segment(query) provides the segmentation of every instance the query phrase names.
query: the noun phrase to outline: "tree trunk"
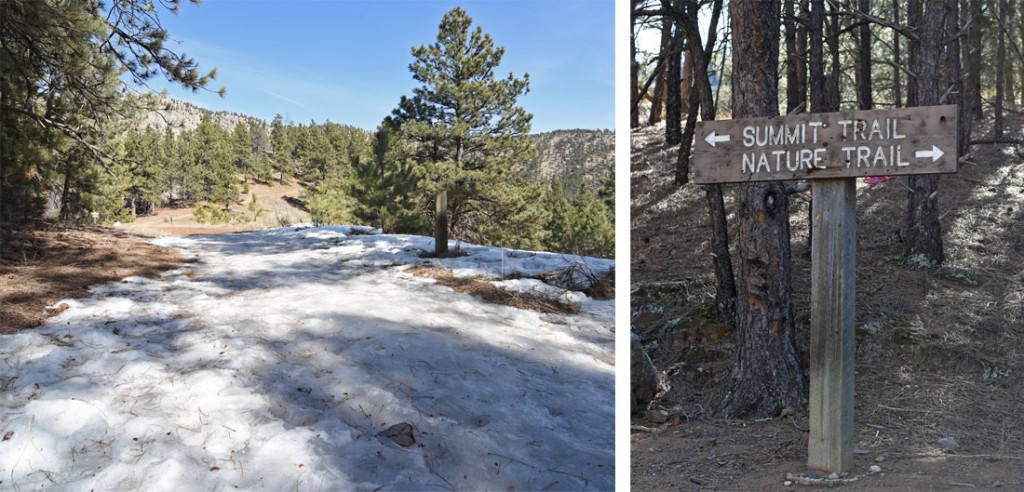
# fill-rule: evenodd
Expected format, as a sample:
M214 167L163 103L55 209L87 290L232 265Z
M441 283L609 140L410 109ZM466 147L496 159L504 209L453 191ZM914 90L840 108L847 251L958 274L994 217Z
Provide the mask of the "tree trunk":
M684 85L686 97L687 118L681 141L680 151L677 156L675 184L680 185L688 183L689 157L697 116L699 109L702 120L709 121L715 119L715 104L707 74L707 69L714 49L715 37L723 0L715 0L709 25L709 37L706 43L702 41L698 25L698 3L693 0L686 0L682 18L677 19L686 35L687 39L686 73L687 79Z
M784 0L784 11L785 45L786 75L786 87L787 113L791 113L803 103L802 98L800 96L798 82L798 65L799 61L796 48L797 40L795 13L795 0Z
M447 191L441 191L436 194L435 201L435 229L434 233L435 241L435 255L442 255L448 252L448 230L447 215L448 211L447 198Z
M681 75L682 53L684 34L680 26L676 25L672 38L672 53L666 66L667 72L666 77L667 85L666 108L665 112L666 120L666 145L678 145L682 138L682 125ZM678 6L673 6L674 10L679 11ZM682 0L677 0L677 4Z
M941 264L944 260L938 202L938 175L915 175L909 177L907 225L903 257L905 261L916 255L922 255L933 265ZM920 41L911 45L919 45L912 52L918 52L916 65L913 70L916 75L916 101L918 106L938 105L939 95L938 82L940 78L943 34L943 24L946 16L945 7L945 0L927 0L928 7L919 17L919 23L915 25Z
M824 71L823 37L824 23L824 0L811 0L811 7L808 33L810 49L809 69L810 75L810 112L827 112L827 92Z
M895 29L893 29L892 49L893 55L893 98L896 109L902 107L902 85L901 81L902 75L902 71L900 46L902 41L902 35ZM900 9L899 0L893 0L892 4L893 14L893 21L895 25L900 25Z
M807 57L808 55L808 32L807 23L809 15L807 0L798 0L800 7L800 17L803 22L798 22L796 30L796 42L795 49L797 76L796 82L797 86L797 92L800 103L807 103L808 75ZM805 106L804 110L809 109Z
M831 59L830 70L830 74L827 78L828 96L828 107L829 111L839 111L841 99L841 86L840 82L841 70L840 47L840 33L841 27L840 20L840 16L834 12L830 18L828 42Z
M716 315L719 321L730 326L735 326L736 320L736 285L729 247L728 227L721 184L704 185L706 199L709 209L709 219L712 229L712 249L713 263L716 280Z
M635 101L639 96L639 63L637 59L636 31L637 27L637 17L635 12L637 0L632 0L630 16L631 21L630 30L630 46L631 54L630 59L631 63L630 72L630 90L631 100ZM639 105L633 104L630 111L630 128L639 128Z
M995 115L993 131L995 140L1003 137L1004 127L1004 96L1006 80L1005 71L1006 44L1005 33L1003 29L997 29L997 53L995 62L996 66L995 81L995 90L994 109ZM1006 13L1007 9L1006 0L998 0L998 13L999 25L1006 26L1007 17Z
M655 81L649 119L649 124L654 125L662 121L664 104L668 88L666 81L667 71L660 71ZM672 31L673 20L671 16L666 13L663 17L659 57L663 57L667 55L671 49ZM663 9L667 11L670 7L670 2L667 0L662 0Z
M866 110L873 109L871 54L871 36L870 23L863 23L859 29L859 36L856 81L858 96L858 107L862 110ZM870 13L870 0L859 0L858 7L861 12Z
M737 202L739 265L737 315L738 354L731 385L713 413L721 417L752 415L759 418L777 415L784 407L801 408L807 399L807 380L796 350L790 288L790 256L787 199L782 182L760 182L735 186ZM778 112L777 65L779 50L779 0L735 0L730 3L733 43L733 117L777 116Z
M982 2L974 0L964 0L969 6L969 10L965 9L971 17L972 21L967 38L969 42L970 48L966 53L968 60L968 78L966 92L966 98L970 113L974 119L979 119L983 117L983 112L981 84L983 33L981 22L983 18L982 7Z
M906 100L906 107L915 107L919 106L917 92L918 94L918 80L920 76L917 72L917 67L919 62L920 42L911 40L908 44L908 58L907 63L910 70L908 77ZM921 0L907 0L907 24L913 27L920 26L922 11Z

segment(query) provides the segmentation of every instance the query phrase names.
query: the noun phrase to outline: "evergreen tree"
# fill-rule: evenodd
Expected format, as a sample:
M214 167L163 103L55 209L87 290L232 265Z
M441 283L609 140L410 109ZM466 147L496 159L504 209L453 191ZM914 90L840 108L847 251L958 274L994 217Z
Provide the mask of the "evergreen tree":
M193 133L191 155L193 168L201 184L201 198L223 206L226 211L231 205L240 203L236 181L228 133L222 128L211 122L209 116L204 114L203 118Z
M590 188L583 186L571 200L560 182L554 179L544 200L551 215L548 226L551 235L544 245L552 251L589 256L612 257L614 253L614 229L613 216L605 205Z
M252 139L250 134L248 125L238 121L233 129L231 141L231 148L234 158L234 166L236 170L241 176L244 184L248 182L248 178L253 176L255 167L254 162Z
M273 149L273 156L272 167L274 172L278 173L280 184L285 184L285 175L291 171L293 162L292 157L293 147L292 140L289 133L289 128L284 121L282 115L276 114L271 124L271 142Z
M114 171L110 166L115 157L103 127L109 121L126 113L135 102L116 91L128 78L140 84L158 74L193 90L204 89L214 74L199 74L197 62L166 49L167 32L162 28L158 8L150 1L129 0L114 2L72 2L48 0L3 0L0 4L0 157L5 170L0 175L0 208L4 218L28 218L42 213L43 193L61 187L61 198L72 198L72 184L78 183L77 195L86 196L97 191L81 186L97 186L100 181L77 179L96 174L89 167L102 166L108 175ZM180 0L159 2L162 7L175 11L180 7ZM75 142L81 149L73 151L63 143L62 138ZM55 152L68 151L73 158L53 159ZM66 217L70 214L64 201L61 206Z
M386 233L395 232L420 232L424 224L418 212L417 188L421 178L419 171L410 157L408 148L394 131L386 126L379 127L374 136L370 155L356 155L352 162L354 177L350 189L351 195L357 202L354 212L356 218L382 230Z
M521 79L511 75L501 80L493 75L504 53L479 26L470 33L471 18L459 7L443 15L435 43L412 49L415 60L410 66L413 78L422 85L414 89L412 98L403 97L393 115L406 137L413 141L417 161L424 167L425 189L436 196L435 223L435 254L447 253L447 235L485 242L494 241L493 232L514 229L526 240L542 232L529 224L515 223L531 214L523 214L525 196L514 189L512 181L533 151L532 141L528 138L531 116L516 104L517 97L528 93L528 74Z

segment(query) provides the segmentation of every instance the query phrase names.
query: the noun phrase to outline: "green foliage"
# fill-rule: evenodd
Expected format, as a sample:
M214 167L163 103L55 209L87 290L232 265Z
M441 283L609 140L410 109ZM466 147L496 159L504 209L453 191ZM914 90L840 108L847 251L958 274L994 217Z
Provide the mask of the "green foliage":
M255 193L251 193L250 197L251 196L249 204L247 208L249 212L253 214L252 221L255 222L262 213L267 211L261 207L257 203L257 197Z
M421 179L421 172L409 155L410 150L392 129L382 125L375 133L370 154L360 154L353 157L352 162L354 175L350 187L350 193L357 202L353 212L356 218L364 223L379 228L386 233L395 232L422 232L427 227L419 213L419 203L417 199L418 186Z
M247 220L245 217L238 213L231 212L225 209L204 204L195 208L193 212L193 216L198 223L218 224L231 223L240 223Z
M161 26L158 9L149 1L121 1L100 5L96 2L71 2L48 0L4 0L0 5L0 101L0 157L5 169L0 175L0 209L5 219L34 217L43 213L47 193L57 203L60 217L71 218L84 212L86 197L100 192L101 180L94 178L97 166L110 176L117 158L104 126L134 110L134 101L117 91L123 84L119 76L141 83L158 74L194 90L204 89L214 74L199 74L196 61L172 52L165 47L167 33ZM174 11L179 7L180 0L168 0L161 5Z
M423 173L423 190L428 193L447 192L449 217L446 225L453 237L487 243L511 235L500 231L506 227L513 227L525 242L543 235L535 224L520 222L530 216L525 210L525 194L516 189L514 180L533 153L532 143L528 136L532 116L516 104L517 97L528 93L528 75L498 79L494 75L504 53L480 27L470 32L472 20L462 8L455 8L443 16L435 43L413 48L414 62L409 66L414 78L421 86L414 88L412 98L404 97L385 125L399 125L404 136L412 142L413 154Z
M547 248L553 251L589 256L613 257L615 241L614 228L614 213L589 188L584 187L576 193L574 198L569 197L558 181L554 181L545 198L546 205L551 214L547 227L551 235L546 244Z

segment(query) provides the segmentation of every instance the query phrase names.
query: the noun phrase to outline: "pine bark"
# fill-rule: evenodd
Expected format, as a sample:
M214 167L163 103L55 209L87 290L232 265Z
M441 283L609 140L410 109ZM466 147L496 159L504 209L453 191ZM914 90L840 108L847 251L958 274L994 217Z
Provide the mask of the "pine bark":
M734 186L737 199L739 270L737 285L737 338L738 354L731 385L713 413L721 417L752 415L759 418L777 415L785 407L800 408L807 400L807 379L795 348L794 325L790 292L790 258L787 198L781 182L760 182ZM774 116L778 115L777 64L779 49L779 0L735 0L730 3L733 43L733 117Z
M904 261L916 255L924 255L930 264L938 265L944 261L944 255L939 218L938 189L938 177L934 175L914 175L909 177L907 225L903 255ZM943 26L946 15L945 0L927 0L927 8L919 14L919 22L916 26L919 39L912 53L917 52L916 61L913 72L917 75L915 81L916 106L927 106L939 104L939 83L941 72Z
M858 46L857 69L856 79L858 96L858 107L862 110L866 110L873 109L873 96L871 54L871 23L864 23L859 27ZM858 7L861 12L870 13L870 0L859 0Z
M983 43L981 21L983 17L981 2L973 0L964 0L969 9L965 8L971 17L972 21L967 38L970 48L965 54L967 58L968 79L966 83L966 98L972 118L979 119L983 117L983 112L981 84L982 59L981 55Z
M1006 80L1006 67L1005 63L1006 53L1006 36L1004 30L997 28L997 46L995 82L995 91L994 108L995 114L993 131L995 140L1003 137L1004 127L1004 104ZM1007 9L1006 0L999 0L997 13L1000 26L1007 26Z
M902 72L901 49L902 35L895 29L893 29L892 43L893 63L893 98L896 109L903 106L902 96ZM893 21L895 25L900 25L900 9L899 0L892 0L892 5Z
M684 34L677 24L672 37L672 54L667 60L667 89L665 117L666 121L666 145L677 145L681 142L682 134L681 65ZM680 0L675 0L673 9L678 11Z

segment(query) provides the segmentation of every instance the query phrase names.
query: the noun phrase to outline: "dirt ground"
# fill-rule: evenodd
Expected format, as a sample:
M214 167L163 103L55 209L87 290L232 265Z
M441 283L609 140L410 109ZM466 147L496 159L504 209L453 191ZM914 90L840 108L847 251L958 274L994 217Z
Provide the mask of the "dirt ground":
M164 271L181 266L182 260L178 252L149 244L145 238L109 228L36 222L29 224L0 224L0 333L11 333L39 326L46 318L60 313L64 308L54 305L63 299L89 296L89 285L119 280L131 276L155 276Z
M298 184L293 183L266 185L249 182L250 193L256 193L257 205L264 210L254 219L239 223L225 224L205 224L197 222L193 215L194 206L180 207L163 207L156 209L154 213L138 217L132 222L122 224L119 228L131 232L154 235L219 234L229 232L238 232L285 226L297 223L310 221L310 215L303 207L301 199L304 188ZM249 218L254 214L247 209L250 198L248 194L241 197L244 203L232 206L231 211L242 214Z
M1024 148L1010 145L973 145L970 158L957 174L942 176L938 198L947 260L941 269L900 264L907 193L903 178L873 185L858 181L857 214L857 352L855 394L855 469L846 490L1024 490L1024 263ZM641 336L656 367L665 373L671 388L650 406L634 414L631 444L631 485L633 490L780 490L813 486L784 486L787 473L807 473L807 408L792 416L761 421L713 419L709 411L727 387L736 352L732 328L711 321L714 286L707 215L702 191L693 184L677 187L672 184L675 151L663 146L663 126L634 132L631 168L632 330ZM794 297L798 347L806 355L808 343L810 272L807 218L809 193L790 195ZM1010 138L1023 138L1024 117L1014 112L1007 117ZM975 139L987 134L990 121L976 122ZM732 220L731 187L726 188L726 206ZM872 464L881 467L881 473L869 473Z

